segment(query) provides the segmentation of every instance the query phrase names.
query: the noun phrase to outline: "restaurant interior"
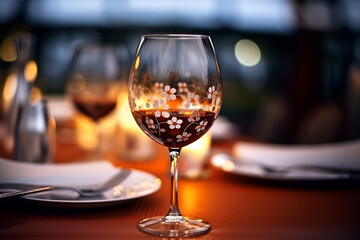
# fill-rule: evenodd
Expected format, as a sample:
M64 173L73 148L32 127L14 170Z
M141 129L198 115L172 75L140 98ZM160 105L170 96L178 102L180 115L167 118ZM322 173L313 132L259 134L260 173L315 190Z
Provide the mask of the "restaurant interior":
M68 181L58 180L62 184L69 184L71 177L65 168L77 167L79 184L89 173L88 181L96 183L96 169L110 173L116 168L131 168L138 179L154 177L153 182L139 190L116 190L120 200L107 199L100 204L94 201L48 199L40 197L15 197L10 200L0 199L0 238L7 239L64 239L157 239L138 230L135 225L142 218L166 214L169 189L174 189L169 172L167 149L149 138L139 127L130 111L128 90L142 37L147 34L178 34L210 36L221 72L222 104L213 126L205 135L182 150L179 165L179 205L185 215L203 218L211 223L211 229L194 239L281 239L360 239L360 210L359 204L360 149L360 1L354 0L90 0L0 0L0 197L3 193L2 184L8 181L18 183L32 178L27 169L48 178L53 171L68 177ZM78 47L91 45L120 47L124 50L120 62L125 71L120 80L121 89L117 99L115 110L98 120L87 117L71 99L69 83ZM41 139L41 160L32 160L39 145L36 141L21 146L21 115L14 116L14 101L32 102L34 98L41 99L46 117L46 140ZM284 171L295 166L295 171L285 175L263 165L279 167ZM26 164L43 165L50 168L47 174ZM172 230L171 234L154 234L160 237L186 237ZM24 91L18 81L22 71L28 88ZM93 168L82 172L77 164L94 164ZM245 159L245 166L240 166L231 158ZM100 164L99 159L112 163L111 167ZM56 164L64 165L64 172L54 168ZM88 232L84 231L83 224L90 224ZM39 229L42 223L48 230Z
M2 0L0 8L1 46L0 77L2 90L9 72L15 61L14 50L9 47L11 37L18 32L26 32L34 35L31 58L37 63L38 73L35 82L44 95L60 95L64 93L67 74L72 55L77 45L84 43L125 44L132 59L140 35L152 33L194 33L211 35L220 62L224 93L221 115L234 124L238 133L271 143L302 144L331 142L359 138L360 134L359 119L359 101L358 94L360 46L359 37L359 3L353 0L339 1L289 1L285 0L265 1L219 1L215 0L189 1L144 1L140 0L118 1L46 1L36 0L26 1L16 0L12 1Z

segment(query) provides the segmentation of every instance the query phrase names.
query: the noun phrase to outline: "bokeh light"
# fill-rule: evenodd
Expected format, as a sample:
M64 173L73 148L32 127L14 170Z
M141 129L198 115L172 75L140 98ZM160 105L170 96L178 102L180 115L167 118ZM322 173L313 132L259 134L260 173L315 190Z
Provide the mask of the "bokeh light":
M235 53L236 58L242 65L250 67L256 65L260 62L261 58L261 53L260 49L256 43L250 40L246 39L242 39L236 43L234 51Z
M30 82L34 82L35 78L36 79L38 71L37 63L35 61L31 60L25 64L24 74L26 81Z
M17 57L15 45L13 41L12 37L7 37L2 43L0 47L0 56L3 61L7 62L11 62L15 61Z

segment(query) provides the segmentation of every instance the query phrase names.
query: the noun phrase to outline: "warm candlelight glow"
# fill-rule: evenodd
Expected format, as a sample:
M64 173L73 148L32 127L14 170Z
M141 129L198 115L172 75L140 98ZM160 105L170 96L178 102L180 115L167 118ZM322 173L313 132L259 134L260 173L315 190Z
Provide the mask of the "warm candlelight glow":
M11 36L9 37L7 37L2 43L0 47L0 56L2 60L6 62L10 62L15 61L17 57L15 45Z
M123 90L120 94L118 98L117 111L117 117L119 128L118 140L119 142L120 155L124 158L132 159L137 161L149 158L153 155L154 151L152 145L152 140L145 135L141 130L137 124L133 117L129 106L128 97L127 91Z
M202 137L196 141L185 147L184 148L182 151L182 153L188 153L192 155L193 161L202 162L202 158L207 154L211 144L211 133L209 132Z
M82 148L86 150L90 150L94 149L98 145L98 141L96 133L96 129L94 123L88 118L84 116L78 115L77 115L75 119L76 127L76 143Z
M81 114L78 114L75 119L76 125L76 141L79 147L85 150L90 151L100 147L101 150L105 152L111 151L115 154L120 154L124 159L129 158L139 160L151 157L153 153L151 141L147 136L143 134L137 125L131 113L128 102L127 93L128 92L124 91L119 95L116 109L111 114L101 119L98 123L99 127L97 130L95 123L89 118ZM99 129L100 135L96 134Z
M11 74L9 74L6 79L5 82L3 90L3 98L4 102L3 102L5 111L9 106L13 98L14 98L17 86L17 79L15 74L13 73Z
M76 125L76 130L77 132L76 137L76 141L78 145L82 148L86 150L91 150L95 149L100 146L101 149L106 151L112 148L114 144L118 144L113 140L117 135L117 128L116 111L108 116L100 120L98 124L98 130L96 124L89 118L85 116L78 114L75 119ZM97 131L101 131L98 134Z
M40 89L35 87L33 87L30 92L29 96L29 100L30 104L34 105L38 104L41 100L42 98L42 94Z
M119 120L119 124L121 128L125 129L130 132L135 133L133 134L139 133L139 135L143 135L142 131L140 129L134 119L131 113L128 101L128 97L127 92L123 91L119 96L118 99L117 110L118 108L117 115Z
M224 171L229 172L233 171L235 167L235 166L234 162L229 159L227 155L223 154L218 154L213 157L213 164L218 167L222 168Z
M31 60L32 61L27 62L25 66L24 73L24 74L26 81L30 82L34 82L35 78L36 79L38 71L38 69L37 65L35 61Z
M179 170L181 175L192 178L199 177L203 169L202 169L204 165L207 158L207 155L211 146L211 132L209 131L202 137L196 141L187 146L183 148L181 154Z

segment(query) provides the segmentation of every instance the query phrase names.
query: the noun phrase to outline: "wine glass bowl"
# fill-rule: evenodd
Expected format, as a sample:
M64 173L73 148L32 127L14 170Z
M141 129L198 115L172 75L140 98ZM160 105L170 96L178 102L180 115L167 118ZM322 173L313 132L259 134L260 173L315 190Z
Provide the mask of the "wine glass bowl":
M171 164L171 196L169 213L164 217L152 217L139 222L138 227L144 231L156 235L169 237L197 235L210 230L210 224L200 220L191 220L182 216L178 208L177 197L177 166L181 148L195 141L206 133L212 126L220 111L222 99L222 90L220 70L214 49L210 37L203 35L167 34L143 35L135 54L130 74L129 85L129 102L131 111L137 123L144 133L148 135L153 140L169 149Z

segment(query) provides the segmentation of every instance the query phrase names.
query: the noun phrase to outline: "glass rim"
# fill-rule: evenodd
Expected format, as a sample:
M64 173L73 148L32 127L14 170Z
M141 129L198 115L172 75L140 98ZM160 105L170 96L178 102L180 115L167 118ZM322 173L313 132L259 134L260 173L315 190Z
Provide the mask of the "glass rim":
M170 38L179 39L210 39L210 36L202 34L185 34L179 33L181 34L175 33L169 33L167 34L146 34L142 35L142 38L157 39L172 39Z

